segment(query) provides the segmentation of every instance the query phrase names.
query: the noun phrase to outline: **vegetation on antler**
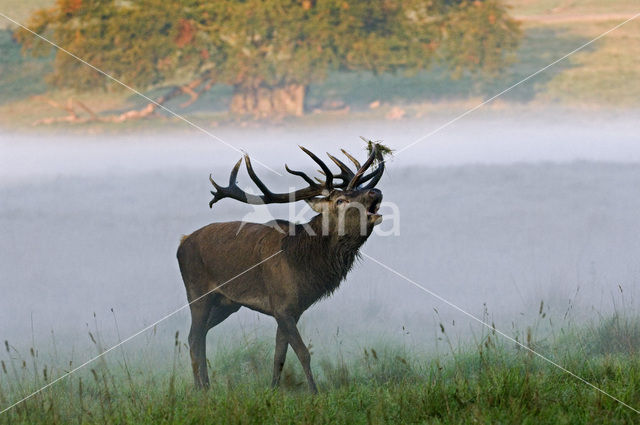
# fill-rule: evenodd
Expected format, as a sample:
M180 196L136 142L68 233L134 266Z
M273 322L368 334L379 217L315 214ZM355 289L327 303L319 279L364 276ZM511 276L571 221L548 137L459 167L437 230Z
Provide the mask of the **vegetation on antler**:
M365 138L361 136L360 138L367 143L366 149L369 155L376 147L379 153L379 157L375 157L374 163L383 160L387 156L393 156L394 150L383 144L382 144L380 140L375 141Z

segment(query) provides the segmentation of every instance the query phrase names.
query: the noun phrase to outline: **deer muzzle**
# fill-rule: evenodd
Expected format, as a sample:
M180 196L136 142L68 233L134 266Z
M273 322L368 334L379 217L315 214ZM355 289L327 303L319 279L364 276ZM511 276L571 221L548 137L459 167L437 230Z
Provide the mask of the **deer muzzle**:
M382 223L382 215L377 214L382 200L382 192L377 189L371 189L367 192L367 196L370 202L367 211L367 217L370 224L375 225Z

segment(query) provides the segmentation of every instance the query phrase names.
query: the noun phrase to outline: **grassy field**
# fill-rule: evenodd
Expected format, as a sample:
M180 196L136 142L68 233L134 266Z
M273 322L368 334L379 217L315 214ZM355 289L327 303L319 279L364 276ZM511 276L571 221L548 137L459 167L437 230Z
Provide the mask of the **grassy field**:
M511 6L514 14L519 17L525 19L529 19L533 17L537 19L549 19L549 17L566 19L570 17L590 15L597 15L617 13L632 15L638 12L638 4L633 0L617 0L613 1L603 0L507 0L506 2Z
M409 77L401 75L385 75L378 77L364 73L333 74L327 81L311 86L307 104L309 110L323 109L326 104L344 103L350 107L349 112L316 114L306 118L313 120L340 119L345 115L377 119L385 116L393 105L401 105L410 117L431 113L433 106L466 109L510 86L637 13L637 4L629 0L610 2L602 0L575 1L561 0L511 0L512 13L522 21L524 37L515 62L498 78L481 82L468 77L452 80L446 70L437 68ZM551 105L561 105L573 108L637 108L640 104L640 85L631 83L640 80L640 21L633 21L502 96L498 103L526 105L535 108ZM0 126L14 128L23 128L44 117L64 115L64 111L53 108L37 95L43 95L60 103L72 98L81 100L96 112L116 113L144 103L136 95L122 91L111 93L78 93L50 89L43 80L52 67L51 58L37 59L21 57L19 46L12 41L10 30L0 32L0 48L3 52L0 64ZM200 118L206 124L229 121L225 111L230 100L230 89L219 87L187 109L177 107L185 99L178 99L169 106L181 113ZM23 21L34 8L51 3L43 0L8 3L7 13ZM369 110L368 104L381 100L382 106L376 110Z
M320 394L314 397L307 393L301 369L291 351L284 372L283 387L276 391L268 389L272 350L270 341L252 340L217 348L211 362L212 388L205 394L192 389L187 350L182 338L176 334L174 344L169 344L170 336L155 337L154 343L135 356L115 351L77 373L0 416L0 424L100 424L121 423L154 424L237 423L241 424L284 423L427 423L442 424L497 423L611 424L638 423L637 413L490 331L483 334L475 344L457 347L450 343L443 327L441 337L449 348L443 353L415 353L400 347L379 346L364 348L360 353L346 357L341 354L314 358L314 368L319 379ZM634 318L615 315L587 327L565 329L550 340L538 341L530 329L522 341L635 409L640 407L640 358L637 351L640 341L640 323ZM64 371L43 364L37 351L21 356L8 344L0 372L0 400L3 408L30 390L43 385ZM166 347L173 345L173 352L157 351L155 345ZM91 336L100 352L99 336Z

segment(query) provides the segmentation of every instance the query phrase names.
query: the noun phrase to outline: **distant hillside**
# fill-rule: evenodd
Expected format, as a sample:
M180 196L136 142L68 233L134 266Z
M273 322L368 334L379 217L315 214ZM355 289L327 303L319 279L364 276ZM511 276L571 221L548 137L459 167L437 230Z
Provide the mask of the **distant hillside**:
M331 110L344 114L360 114L366 117L385 117L396 104L404 109L400 116L419 116L433 109L434 104L447 104L464 109L503 90L634 15L640 11L638 0L508 0L512 14L521 20L524 36L516 61L501 77L492 81L475 81L467 77L453 80L445 70L435 69L412 76L396 75L373 76L367 73L333 74L324 82L310 87L307 107L310 112ZM504 95L499 100L537 107L552 104L574 107L640 108L640 85L632 83L640 80L640 17L613 32ZM128 92L74 93L49 89L43 79L52 67L51 58L34 59L21 57L19 46L13 41L9 29L0 33L0 125L10 127L29 125L41 118L65 114L62 108L53 108L51 100L63 105L71 98L80 100L97 113L119 111L138 105L144 105L144 101ZM178 107L184 100L178 99L173 106L178 112L200 116L206 123L228 119L224 112L230 100L228 87L220 86L185 110ZM34 9L51 4L53 0L4 0L0 12L24 23ZM162 87L146 93L156 97ZM0 27L7 27L7 21L0 17ZM369 105L382 105L373 111ZM329 115L327 119L335 119L335 115Z

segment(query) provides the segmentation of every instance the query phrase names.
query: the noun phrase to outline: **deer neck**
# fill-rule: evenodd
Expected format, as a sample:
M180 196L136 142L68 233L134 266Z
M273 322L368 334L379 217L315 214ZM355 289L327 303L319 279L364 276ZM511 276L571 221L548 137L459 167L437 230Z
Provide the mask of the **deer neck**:
M354 235L348 233L340 235L336 225L330 224L323 222L323 216L320 214L313 217L308 224L309 228L312 229L312 233L306 232L301 237L308 238L310 243L315 245L330 252L342 253L346 254L351 253L357 256L357 252L367 239L368 235L360 235L359 233Z
M323 235L322 228L322 218L319 214L307 224L313 232L303 230L286 238L283 247L290 261L296 264L298 270L303 270L304 275L303 280L315 288L315 292L318 299L333 292L351 269L355 260L358 256L359 249L366 240L367 236L355 235L339 235L333 231Z

